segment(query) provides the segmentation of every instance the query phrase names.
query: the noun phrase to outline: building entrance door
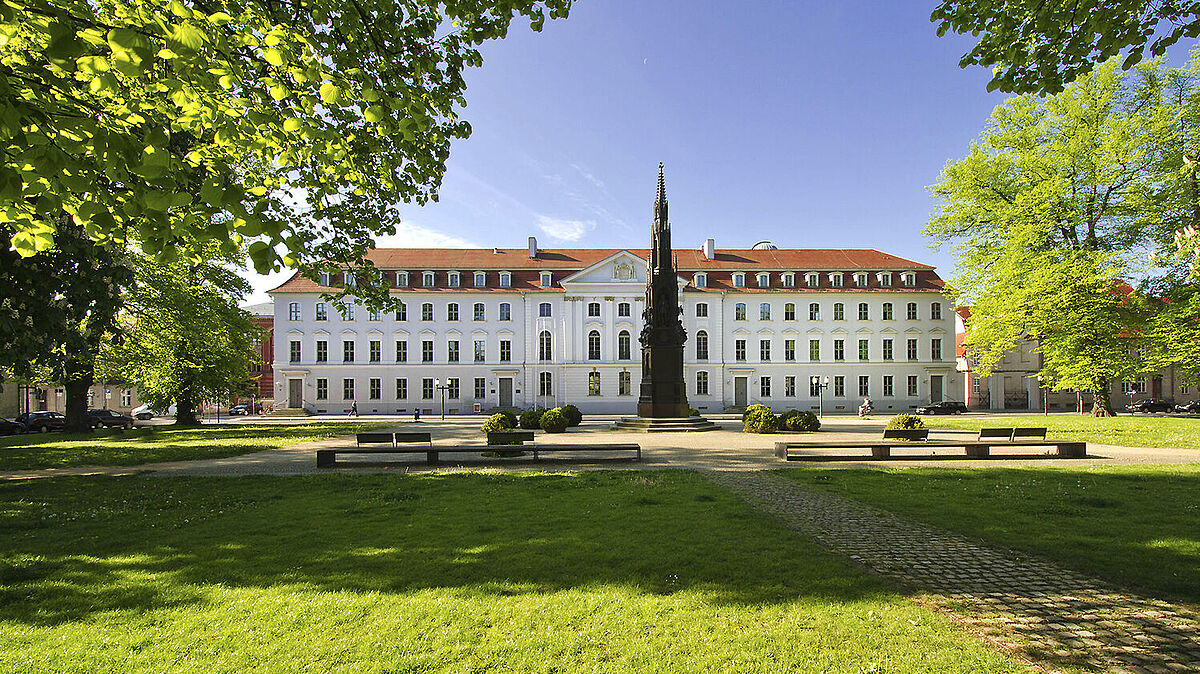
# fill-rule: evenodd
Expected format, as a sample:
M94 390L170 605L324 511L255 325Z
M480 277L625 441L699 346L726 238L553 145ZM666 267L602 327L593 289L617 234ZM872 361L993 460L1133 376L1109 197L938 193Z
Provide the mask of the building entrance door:
M734 405L737 407L745 407L747 404L747 377L735 377L734 380L735 389L734 394Z
M288 400L288 408L301 408L303 404L302 401L302 394L303 380L299 379L288 379L288 386L289 393Z
M930 377L930 403L936 403L943 400L943 376L939 375L934 375Z
M509 377L501 377L499 380L499 407L504 408L509 408L513 406L513 380Z

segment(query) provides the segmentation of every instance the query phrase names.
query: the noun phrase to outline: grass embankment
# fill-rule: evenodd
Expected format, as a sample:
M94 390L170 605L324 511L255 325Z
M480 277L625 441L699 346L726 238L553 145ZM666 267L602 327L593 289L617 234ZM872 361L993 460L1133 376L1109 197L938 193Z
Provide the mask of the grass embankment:
M491 671L999 672L1021 669L938 614L909 601L891 585L866 575L740 502L694 473L614 471L577 474L482 475L478 474L207 478L67 478L0 484L0 670L55 671Z
M150 426L124 432L102 430L92 434L30 434L0 438L0 470L11 470L77 466L123 466L164 461L207 459L233 456L394 425L373 423L321 423L317 424L289 425L264 424L260 425L210 426L187 429L177 429L170 426Z
M1200 418L1141 416L1126 415L1104 418L1079 415L1051 415L977 418L923 417L930 428L963 429L977 432L982 427L1047 427L1047 438L1081 441L1118 446L1145 447L1200 448Z
M784 469L784 473L799 481L948 529L1056 560L1062 565L1169 598L1200 604L1200 464L1061 468L1024 467L959 469L939 468L895 468L834 470Z

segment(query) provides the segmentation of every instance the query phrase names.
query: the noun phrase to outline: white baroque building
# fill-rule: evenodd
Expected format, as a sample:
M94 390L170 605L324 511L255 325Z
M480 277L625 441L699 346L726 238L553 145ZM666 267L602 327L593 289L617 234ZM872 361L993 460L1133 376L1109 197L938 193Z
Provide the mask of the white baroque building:
M404 307L394 313L374 314L351 304L344 313L320 296L346 282L343 274L327 276L318 284L297 275L271 291L275 308L275 407L304 408L315 413L345 413L355 401L361 413L440 413L444 393L446 413L469 413L499 407L553 407L573 402L585 413L635 414L640 378L640 345L648 250L636 249L539 249L531 236L528 249L378 249L369 254ZM765 241L750 249L718 250L710 238L700 249L676 249L683 322L688 334L685 362L689 403L705 413L762 402L777 410L797 408L849 413L868 395L878 410L904 411L964 390L955 367L955 311L934 268L871 249L780 249Z

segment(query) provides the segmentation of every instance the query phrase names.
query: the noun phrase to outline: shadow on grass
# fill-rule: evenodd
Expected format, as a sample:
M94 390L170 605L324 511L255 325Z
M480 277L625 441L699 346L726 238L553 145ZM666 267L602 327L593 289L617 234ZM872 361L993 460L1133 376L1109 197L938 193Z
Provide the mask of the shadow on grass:
M261 477L150 479L126 478L59 479L0 485L0 619L42 625L81 620L110 610L146 610L205 601L204 586L311 589L322 591L399 593L449 587L465 596L539 595L574 588L620 587L643 593L699 592L709 604L758 605L793 601L799 596L838 602L895 595L895 591L789 533L697 475L689 473L590 472L581 474Z

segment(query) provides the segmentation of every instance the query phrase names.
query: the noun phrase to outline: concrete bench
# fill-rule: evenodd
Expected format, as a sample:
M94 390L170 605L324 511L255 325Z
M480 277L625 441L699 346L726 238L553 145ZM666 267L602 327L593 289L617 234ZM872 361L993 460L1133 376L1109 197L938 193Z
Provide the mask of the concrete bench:
M1025 439L1038 439L1045 440L1046 436L1047 428L1043 427L1018 427L1013 429L1011 441L1018 442Z
M524 441L534 441L534 431L519 431L487 432L487 441L488 445L521 445Z
M920 429L885 429L883 436L883 440L895 440L924 441L928 440L929 429L924 428Z
M802 460L818 460L822 461L843 460L884 459L896 458L900 460L945 459L950 456L929 454L892 456L893 448L914 448L909 442L869 441L775 442L776 456L787 461ZM1056 440L986 441L929 440L918 445L921 449L958 448L964 449L966 458L978 459L993 458L1001 459L1020 458L1030 458L1029 455L1010 455L992 456L991 450L998 447L1052 447L1056 450L1054 456L1064 458L1086 458L1086 442ZM846 449L870 450L870 457L855 454L831 454L826 450L841 450Z
M980 428L977 438L978 441L991 440L1011 440L1015 428L1007 427L1002 428Z
M317 449L317 467L334 467L337 454L385 454L422 453L426 454L426 463L433 465L440 463L440 455L446 453L466 453L501 452L512 451L518 446L510 445L432 445L428 438L428 433L416 433L412 434L396 434L398 442L429 442L427 447L407 447L396 445L381 447L376 446ZM618 444L533 444L520 446L521 450L532 453L534 460L540 459L541 454L551 452L595 452L628 451L634 452L633 460L641 461L641 449L638 443L620 443ZM424 436L420 439L399 440L400 435L411 436Z
M316 467L331 467L335 465L337 454L383 454L406 453L426 453L428 462L437 463L437 451L431 451L432 445L431 434L427 432L408 432L386 433L368 432L356 434L356 445L351 447L320 449L316 451ZM426 447L405 447L400 444L423 443Z

